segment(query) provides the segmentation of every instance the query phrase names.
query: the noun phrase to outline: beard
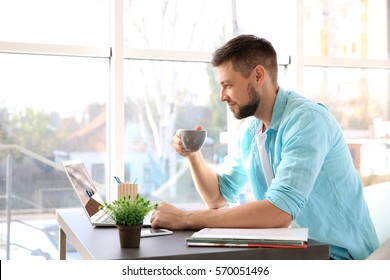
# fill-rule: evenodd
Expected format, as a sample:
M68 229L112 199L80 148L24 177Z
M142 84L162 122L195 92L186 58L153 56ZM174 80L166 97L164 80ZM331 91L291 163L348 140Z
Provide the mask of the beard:
M235 118L240 119L246 118L254 115L258 108L260 104L261 100L259 96L258 96L254 87L250 84L248 84L248 88L247 90L249 98L249 101L247 105L241 106L238 107L238 111L234 113Z

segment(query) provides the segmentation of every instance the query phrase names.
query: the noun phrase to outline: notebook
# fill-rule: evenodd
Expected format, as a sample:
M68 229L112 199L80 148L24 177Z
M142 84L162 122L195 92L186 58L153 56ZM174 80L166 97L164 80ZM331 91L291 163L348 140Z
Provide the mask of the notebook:
M115 226L114 220L104 211L99 207L104 205L104 201L102 197L99 193L82 160L70 160L61 162L69 180L81 202L87 216L92 225L98 227L111 227ZM172 234L170 230L163 229L142 228L141 237ZM144 218L144 227L151 226L150 220L151 212Z
M308 234L308 228L251 228L247 229L243 228L206 228L194 233L191 237L186 239L188 246L199 246L206 247L210 246L215 247L256 247L279 248L307 248Z

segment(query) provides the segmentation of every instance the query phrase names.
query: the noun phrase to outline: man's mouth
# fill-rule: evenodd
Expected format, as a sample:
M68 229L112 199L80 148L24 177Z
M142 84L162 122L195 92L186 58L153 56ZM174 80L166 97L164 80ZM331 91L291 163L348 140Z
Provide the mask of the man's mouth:
M237 103L232 102L227 102L227 104L231 110L236 104Z

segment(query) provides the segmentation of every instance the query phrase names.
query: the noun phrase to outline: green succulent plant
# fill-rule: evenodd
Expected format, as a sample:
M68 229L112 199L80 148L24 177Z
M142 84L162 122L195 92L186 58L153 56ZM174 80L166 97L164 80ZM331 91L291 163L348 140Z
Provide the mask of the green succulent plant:
M152 202L137 194L133 200L130 195L122 197L116 200L111 202L105 203L102 209L112 217L117 225L122 225L133 226L137 225L142 224L145 217L149 212L157 208L157 204Z

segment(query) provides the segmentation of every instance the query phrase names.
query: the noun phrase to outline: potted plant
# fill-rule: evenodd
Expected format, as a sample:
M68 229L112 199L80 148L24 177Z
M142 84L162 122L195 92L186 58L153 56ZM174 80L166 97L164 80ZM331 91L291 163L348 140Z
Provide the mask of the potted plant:
M115 222L117 227L119 231L120 242L122 248L132 248L139 247L140 243L141 231L144 219L146 215L157 207L157 204L153 203L150 201L144 198L138 193L134 198L130 196L124 196L114 201L107 203L101 208L112 217Z

